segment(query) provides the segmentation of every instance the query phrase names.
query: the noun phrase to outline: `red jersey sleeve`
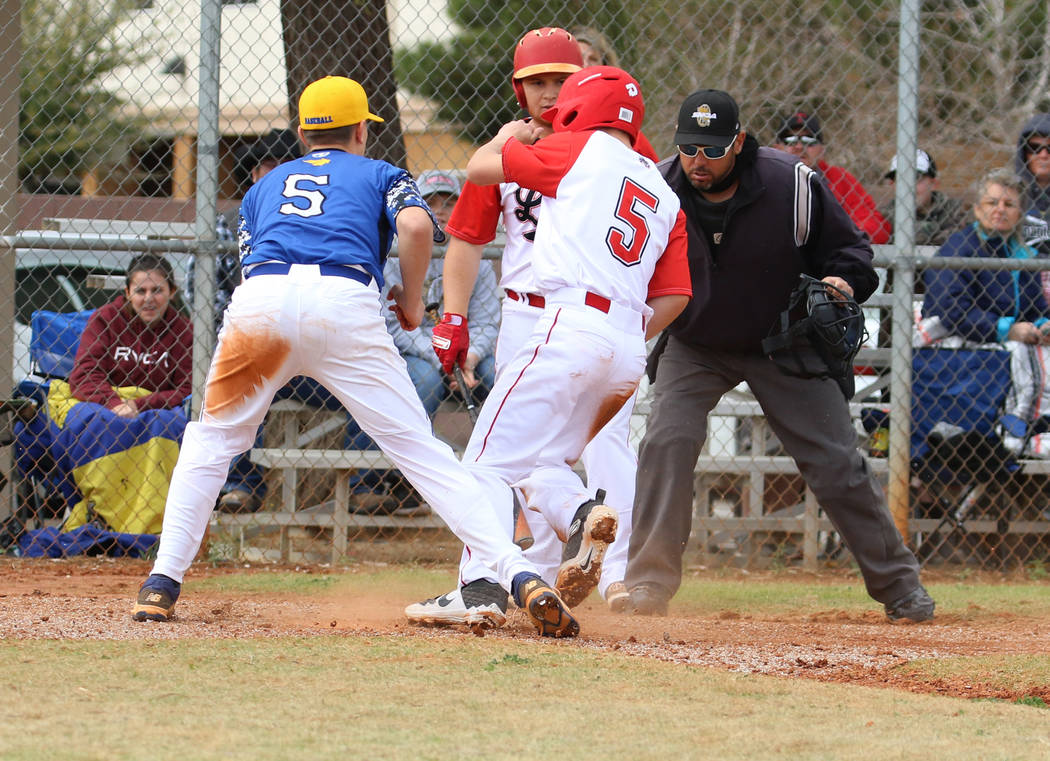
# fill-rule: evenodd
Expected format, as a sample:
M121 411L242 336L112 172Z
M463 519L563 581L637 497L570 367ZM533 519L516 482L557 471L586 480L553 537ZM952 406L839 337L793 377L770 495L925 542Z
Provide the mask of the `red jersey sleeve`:
M649 283L647 298L669 295L683 295L692 296L692 287L688 259L688 247L685 217L680 209L669 237L667 246L657 263Z
M634 151L656 163L660 160L651 143L643 133L639 132L635 142Z
M556 197L558 187L562 179L572 167L592 133L588 132L560 132L549 136L528 147L516 139L509 139L502 148L503 169L506 180L536 191L547 197Z
M494 240L502 211L499 185L480 186L468 181L463 184L461 195L457 200L446 228L448 234L473 245L484 245Z

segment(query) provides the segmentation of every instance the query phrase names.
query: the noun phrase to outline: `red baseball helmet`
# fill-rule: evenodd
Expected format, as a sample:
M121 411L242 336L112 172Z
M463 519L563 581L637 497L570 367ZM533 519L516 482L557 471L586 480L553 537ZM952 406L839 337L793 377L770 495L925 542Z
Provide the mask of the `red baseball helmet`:
M522 108L528 109L520 80L533 75L547 73L562 73L571 74L583 68L582 56L576 39L567 31L560 28L545 27L528 31L516 45L514 53L512 83L517 99Z
M543 113L543 118L550 122L555 132L591 130L602 127L616 128L625 132L631 137L632 145L637 139L645 110L639 83L628 73L618 68L609 66L596 66L583 69L573 74L565 81L555 105Z

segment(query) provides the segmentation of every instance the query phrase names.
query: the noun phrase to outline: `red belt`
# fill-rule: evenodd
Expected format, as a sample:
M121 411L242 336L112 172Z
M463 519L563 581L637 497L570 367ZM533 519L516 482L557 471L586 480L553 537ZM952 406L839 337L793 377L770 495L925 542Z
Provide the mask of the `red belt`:
M545 298L537 294L529 293L522 294L510 289L504 289L507 296L517 301L525 303L532 307L545 308ZM587 292L584 301L585 305L592 307L604 313L608 313L611 305L611 300L592 292Z
M504 289L507 296L514 300L525 303L532 307L541 308L545 308L545 301L544 297L537 294L529 293L519 293L510 289Z

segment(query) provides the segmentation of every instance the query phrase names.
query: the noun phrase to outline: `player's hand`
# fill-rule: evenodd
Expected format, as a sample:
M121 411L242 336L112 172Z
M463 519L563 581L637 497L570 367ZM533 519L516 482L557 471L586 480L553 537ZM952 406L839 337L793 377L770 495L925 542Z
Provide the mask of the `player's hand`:
M514 138L527 145L533 144L538 138L538 125L534 124L532 120L526 120L516 120L503 125L496 136L496 140L502 145L507 139Z
M387 299L396 302L388 308L396 315L402 328L407 331L415 330L422 322L425 312L424 305L421 298L408 298L401 284L393 284L388 292Z
M467 352L465 361L462 366L462 373L464 381L469 389L474 389L479 383L479 379L476 377L475 370L481 358L476 354L472 352ZM453 378L448 385L453 392L459 391L459 385L457 380Z
M466 317L455 313L445 312L440 323L434 327L432 337L432 345L445 373L451 374L455 364L463 367L466 361L469 344L469 331Z
M827 276L822 279L822 282L826 283L838 289L851 298L854 292L851 286L843 278L836 276ZM844 301L843 293L838 292L833 289L827 289L829 294L833 300Z

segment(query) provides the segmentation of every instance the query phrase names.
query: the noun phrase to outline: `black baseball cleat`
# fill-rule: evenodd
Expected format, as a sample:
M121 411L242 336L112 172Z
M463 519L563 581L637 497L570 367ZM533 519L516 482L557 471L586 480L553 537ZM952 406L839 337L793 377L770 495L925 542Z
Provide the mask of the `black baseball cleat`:
M567 606L559 596L556 590L551 587L537 575L532 573L520 573L515 577L513 585L515 603L526 612L532 623L542 637L576 637L579 633L579 625Z
M135 621L169 621L173 615L173 610L181 589L181 584L166 576L159 574L151 574L140 588L132 616Z
M556 587L563 601L572 608L579 605L598 585L605 553L608 547L616 538L618 519L616 511L604 504L605 490L598 490L595 499L586 502L578 508L571 523L563 550L562 561L556 580Z
M885 605L886 616L892 621L906 619L917 623L929 620L934 617L935 603L923 586L919 585L916 589L895 601Z
M625 606L625 612L635 615L656 616L667 616L668 610L669 596L656 586L647 584L641 584L630 589L628 602Z

